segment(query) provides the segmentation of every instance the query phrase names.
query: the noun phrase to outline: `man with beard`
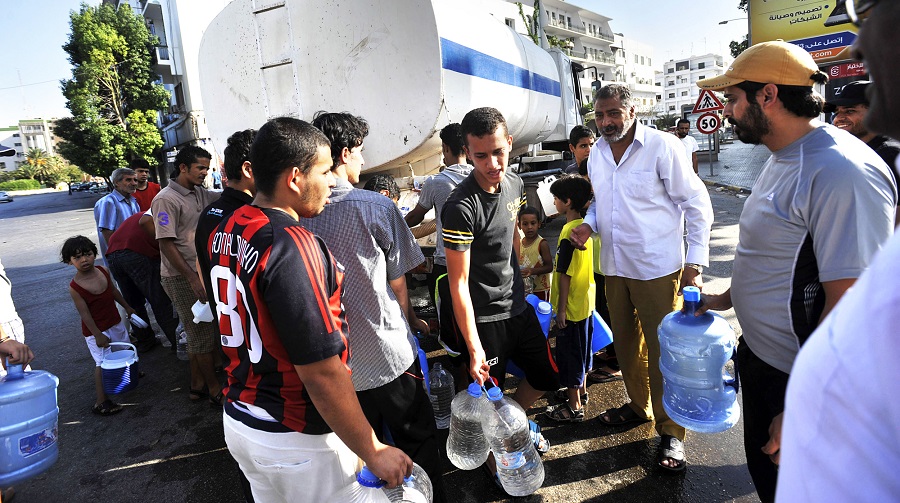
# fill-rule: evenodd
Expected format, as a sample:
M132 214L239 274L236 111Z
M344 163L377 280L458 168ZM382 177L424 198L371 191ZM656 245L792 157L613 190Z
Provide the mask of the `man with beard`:
M896 331L897 309L900 303L900 237L896 233L858 281L800 351L793 366L785 404L783 451L779 473L777 501L795 503L827 501L893 501L900 492L900 480L893 469L900 463L900 402L889 398L880 384L900 381L900 367L895 363L900 344ZM868 87L867 96L872 105L865 119L866 130L900 138L900 94L896 87L900 69L896 62L900 54L900 2L856 2L847 3L851 19L861 28L853 47L854 57L864 61L874 81Z
M660 348L656 330L663 317L681 305L679 293L684 286L702 286L701 271L708 263L710 230L713 218L710 198L706 187L692 171L682 143L672 135L645 127L636 120L631 91L625 85L611 84L600 89L595 98L594 107L598 132L604 141L596 142L588 159L588 172L595 196L583 223L572 230L570 238L576 246L582 246L594 231L598 233L602 244L600 256L601 268L604 274L615 348L630 402L602 413L598 419L607 426L636 424L655 419L657 431L661 436L656 463L665 471L683 471L686 465L683 444L685 429L670 419L662 406L662 376L659 368ZM688 244L685 264L684 239Z
M808 52L793 44L777 41L757 44L740 55L723 75L697 82L702 89L722 90L727 101L723 115L733 124L735 135L744 143L763 144L774 153L764 166L741 215L731 288L720 295L703 294L701 311L734 308L743 332L737 352L737 366L743 387L744 441L748 467L762 503L774 501L786 386L797 351L860 274L892 232L896 193L890 171L877 154L853 136L817 120L825 101L811 86L828 81Z
M699 150L699 146L697 142L690 134L690 121L686 119L681 119L677 121L676 134L681 140L684 145L686 153L692 164L695 174L699 174L697 151Z

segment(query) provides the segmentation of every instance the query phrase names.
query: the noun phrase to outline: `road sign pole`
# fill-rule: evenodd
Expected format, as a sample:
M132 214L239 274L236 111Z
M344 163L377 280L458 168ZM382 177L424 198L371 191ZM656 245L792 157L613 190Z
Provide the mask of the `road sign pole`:
M712 156L713 152L712 145L713 145L712 140L712 134L707 135L708 139L708 151L709 169L710 173L709 176L711 177L715 176L714 172Z

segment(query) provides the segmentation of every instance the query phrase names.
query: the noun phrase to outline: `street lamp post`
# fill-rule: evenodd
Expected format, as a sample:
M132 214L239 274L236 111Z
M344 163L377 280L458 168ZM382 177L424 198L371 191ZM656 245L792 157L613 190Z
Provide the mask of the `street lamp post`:
M732 21L745 20L748 18L746 17L740 17L738 18L737 18L726 20L721 21L717 24L724 25Z

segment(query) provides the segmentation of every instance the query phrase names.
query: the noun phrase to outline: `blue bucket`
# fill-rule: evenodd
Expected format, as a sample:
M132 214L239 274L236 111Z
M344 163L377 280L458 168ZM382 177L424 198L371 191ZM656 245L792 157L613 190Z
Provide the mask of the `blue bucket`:
M130 391L137 386L139 377L138 356L135 346L129 343L121 342L110 342L110 351L101 363L101 373L104 392L108 394L118 394ZM127 348L116 351L111 350L115 346Z
M21 365L10 364L8 368L8 374L0 380L0 486L5 487L16 484L36 476L48 470L58 459L58 414L57 397L58 377L45 371L35 371L23 372Z
M592 353L596 353L613 342L613 335L610 329L597 311L593 311L591 316L592 326L591 338L592 347L591 349Z

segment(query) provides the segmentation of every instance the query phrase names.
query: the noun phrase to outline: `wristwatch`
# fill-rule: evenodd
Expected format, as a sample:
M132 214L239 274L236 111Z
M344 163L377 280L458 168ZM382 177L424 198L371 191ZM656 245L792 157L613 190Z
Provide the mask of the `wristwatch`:
M690 268L695 270L699 273L702 274L704 269L705 268L701 265L693 263L685 263L685 268Z

